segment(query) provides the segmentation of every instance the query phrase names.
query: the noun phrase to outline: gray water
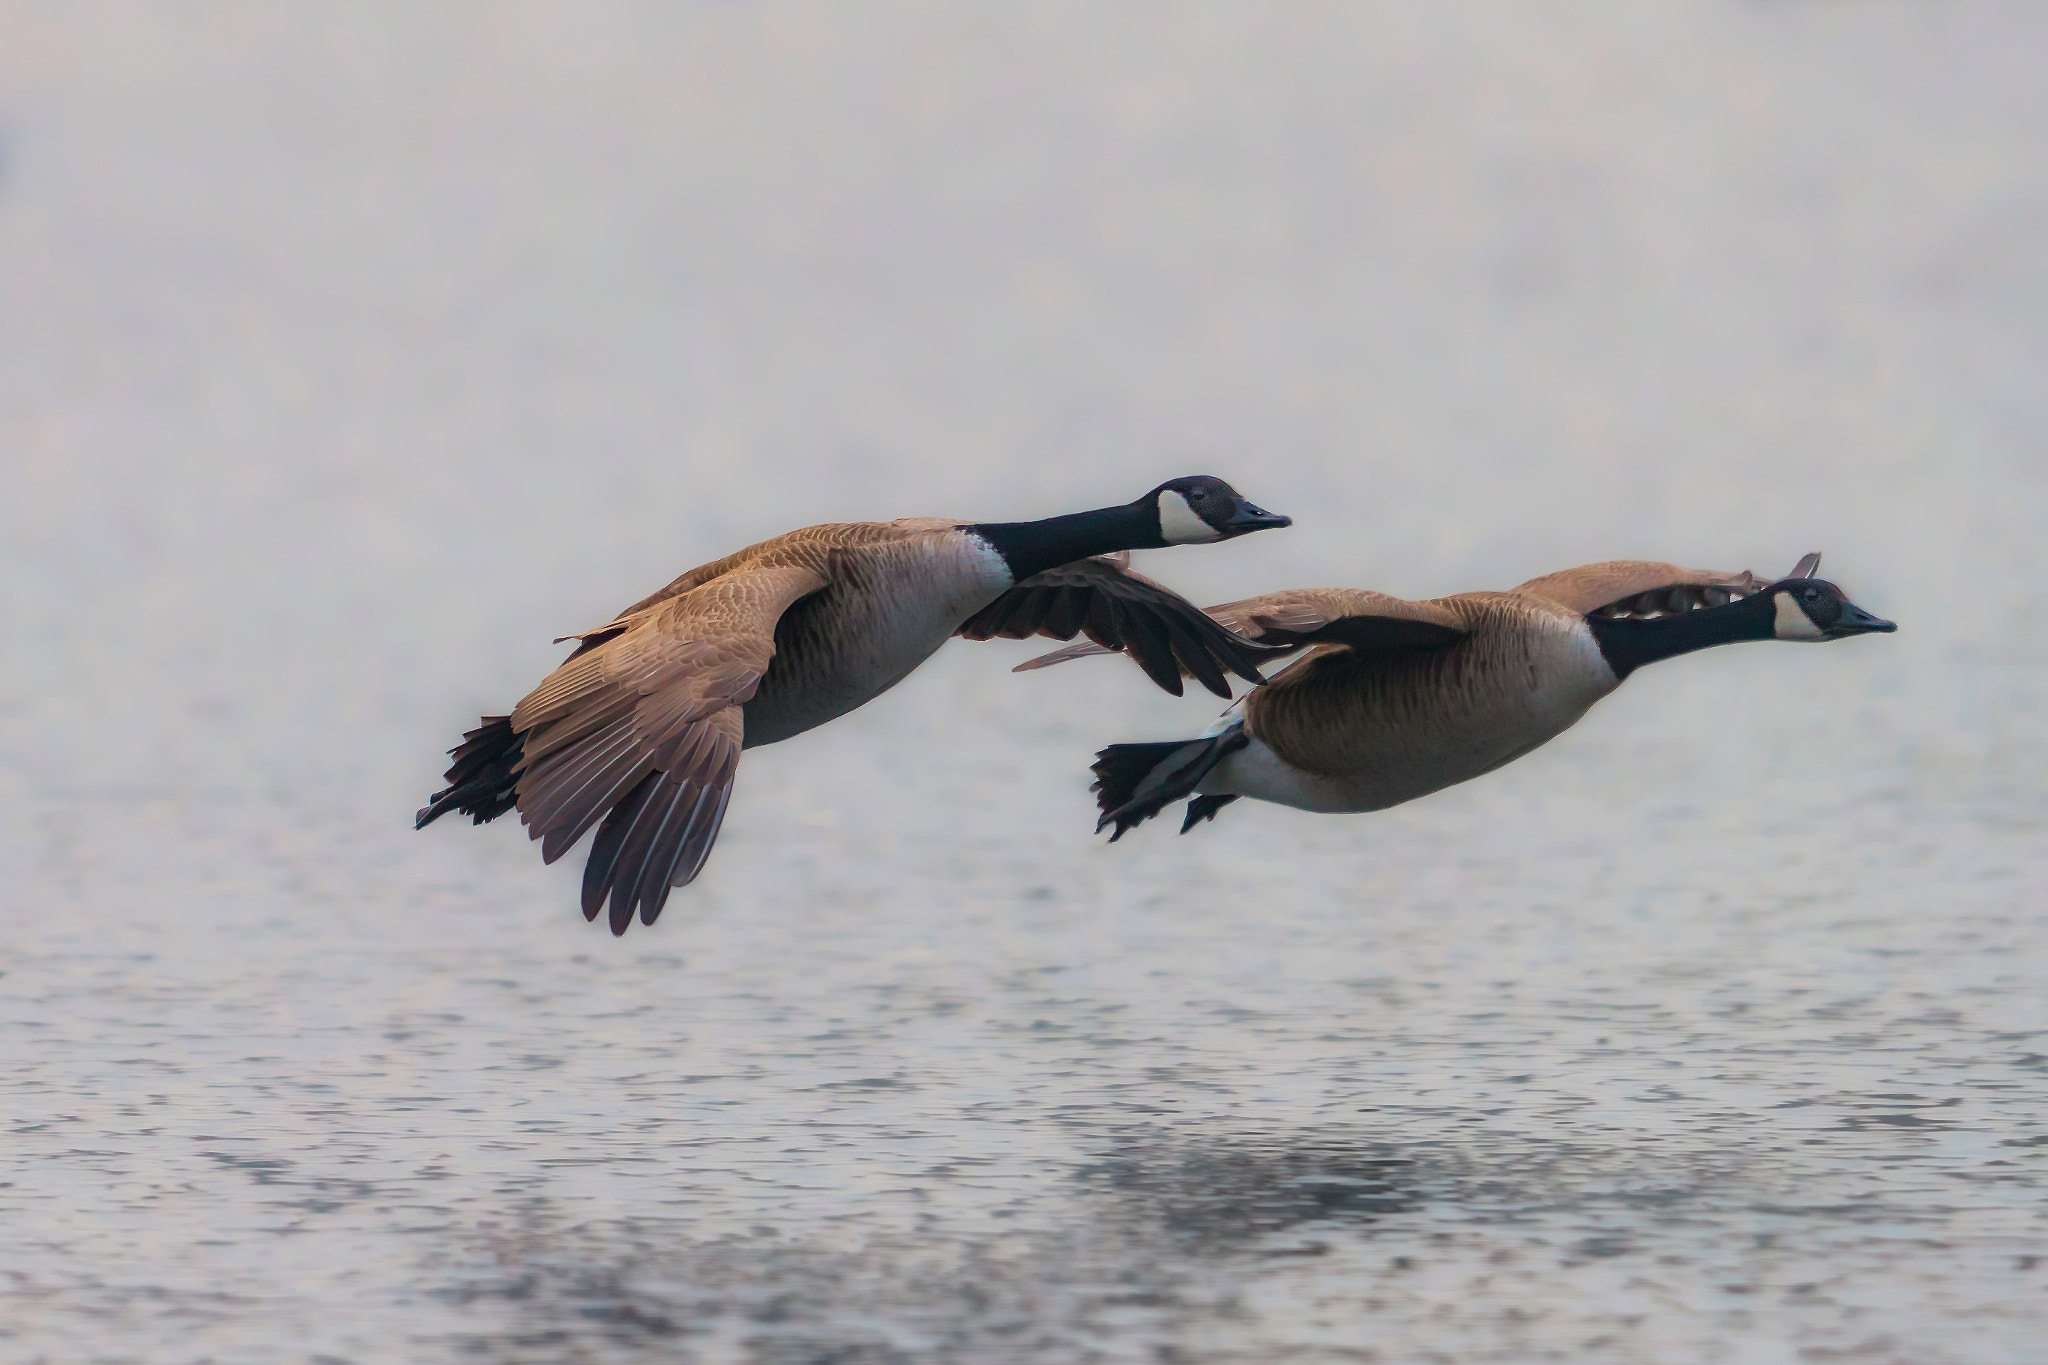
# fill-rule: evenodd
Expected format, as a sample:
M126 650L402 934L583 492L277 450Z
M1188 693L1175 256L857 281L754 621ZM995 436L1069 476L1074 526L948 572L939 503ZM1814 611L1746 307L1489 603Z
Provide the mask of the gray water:
M1901 1362L2048 1361L2048 906L2044 425L2048 423L2048 11L2023 2L1131 5L92 6L0 0L0 949L0 1357L10 1362ZM684 568L795 524L893 515L1036 516L1127 499L1172 473L1220 472L1297 528L1142 562L1201 601L1308 583L1430 596L1622 555L1780 574L1803 552L1902 632L1823 648L1729 648L1647 670L1556 743L1486 779L1374 817L1316 817L1243 802L1184 840L1152 825L1112 848L1091 838L1086 762L1101 742L1191 734L1215 706L1165 697L1118 660L1012 676L1030 645L953 645L890 695L818 733L747 754L722 844L657 927L614 940L575 912L576 859L545 869L517 825L408 827L460 730L524 692L582 629Z

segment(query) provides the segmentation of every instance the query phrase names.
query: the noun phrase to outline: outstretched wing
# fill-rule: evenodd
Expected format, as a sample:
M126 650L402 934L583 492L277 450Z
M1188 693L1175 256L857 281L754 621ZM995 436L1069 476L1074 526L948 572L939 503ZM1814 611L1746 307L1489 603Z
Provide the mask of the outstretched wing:
M1649 616L1720 605L1738 597L1750 595L1768 584L1748 572L1725 573L1647 561L1609 561L1576 567L1530 580L1512 591L1541 597L1583 614L1615 616Z
M1341 644L1357 649L1431 649L1444 647L1468 633L1459 616L1440 606L1358 589L1291 589L1207 608L1206 615L1231 633L1265 649L1265 657L1279 657L1316 643ZM1025 671L1111 650L1098 643L1076 644L1028 661L1013 671Z
M1190 674L1218 696L1230 697L1225 669L1253 682L1261 681L1256 664L1262 652L1161 584L1131 571L1115 558L1097 557L1073 562L1023 580L957 628L956 634L972 639L1045 637L1069 641L1079 632L1103 650L1127 652L1161 688L1177 696L1182 694L1181 676Z
M522 737L524 766L517 783L517 805L531 837L542 840L544 861L554 862L602 819L585 871L582 908L590 919L609 897L611 930L622 934L637 910L644 924L655 922L672 887L685 884L699 872L722 821L743 738L740 706L752 697L774 653L775 622L793 602L826 586L826 577L808 566L774 566L728 573L600 631L514 708L510 725Z

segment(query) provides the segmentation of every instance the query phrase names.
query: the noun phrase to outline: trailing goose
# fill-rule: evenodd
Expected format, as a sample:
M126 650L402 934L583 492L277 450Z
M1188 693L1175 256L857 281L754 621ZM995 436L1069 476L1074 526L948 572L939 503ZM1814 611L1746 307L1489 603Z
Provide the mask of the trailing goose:
M484 823L515 807L550 864L597 826L581 889L586 920L610 900L610 928L621 935L636 912L653 924L672 889L698 875L721 825L741 750L790 738L858 707L898 683L951 636L1073 639L1076 634L1132 656L1159 685L1179 695L1183 670L1227 698L1226 670L1256 683L1258 651L1169 590L1127 570L1115 556L1131 549L1222 541L1291 522L1252 505L1221 479L1199 476L1170 480L1130 504L1029 522L975 523L930 518L820 525L792 531L686 573L599 627L568 636L578 647L506 716L489 716L454 749L445 787L415 817L420 828L453 809Z
M1837 586L1815 578L1820 556L1814 553L1776 583L1637 560L1592 564L1541 577L1512 589L1413 602L1351 588L1289 590L1209 609L1209 616L1258 644L1301 656L1234 706L1196 740L1108 746L1094 764L1101 828L1114 827L1111 842L1173 801L1189 797L1181 833L1243 796L1317 812L1365 812L1392 806L1500 768L1562 732L1642 665L1715 645L1748 640L1828 641L1897 628L1849 602ZM1105 650L1099 643L1072 646L1019 666L1030 669Z

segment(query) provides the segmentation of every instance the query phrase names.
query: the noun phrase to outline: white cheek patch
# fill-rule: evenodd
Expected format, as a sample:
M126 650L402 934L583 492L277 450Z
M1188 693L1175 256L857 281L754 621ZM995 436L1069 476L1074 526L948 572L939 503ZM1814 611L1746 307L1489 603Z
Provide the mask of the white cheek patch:
M1158 508L1162 538L1169 544L1187 544L1212 542L1222 538L1222 534L1196 514L1185 498L1177 492L1168 489L1158 496Z
M1823 640L1823 633L1797 604L1789 591L1775 594L1774 636L1779 640L1813 642Z

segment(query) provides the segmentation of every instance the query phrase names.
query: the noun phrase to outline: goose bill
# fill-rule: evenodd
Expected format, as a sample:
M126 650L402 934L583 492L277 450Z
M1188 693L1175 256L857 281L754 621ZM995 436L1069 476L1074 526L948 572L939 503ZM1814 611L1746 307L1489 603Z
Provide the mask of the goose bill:
M1867 633L1891 633L1897 631L1896 623L1879 617L1854 604L1844 601L1840 619L1826 633L1825 638L1832 639Z
M1230 534L1241 534L1264 529L1277 529L1291 526L1291 517L1271 513L1239 497L1231 514L1223 524L1223 529Z

